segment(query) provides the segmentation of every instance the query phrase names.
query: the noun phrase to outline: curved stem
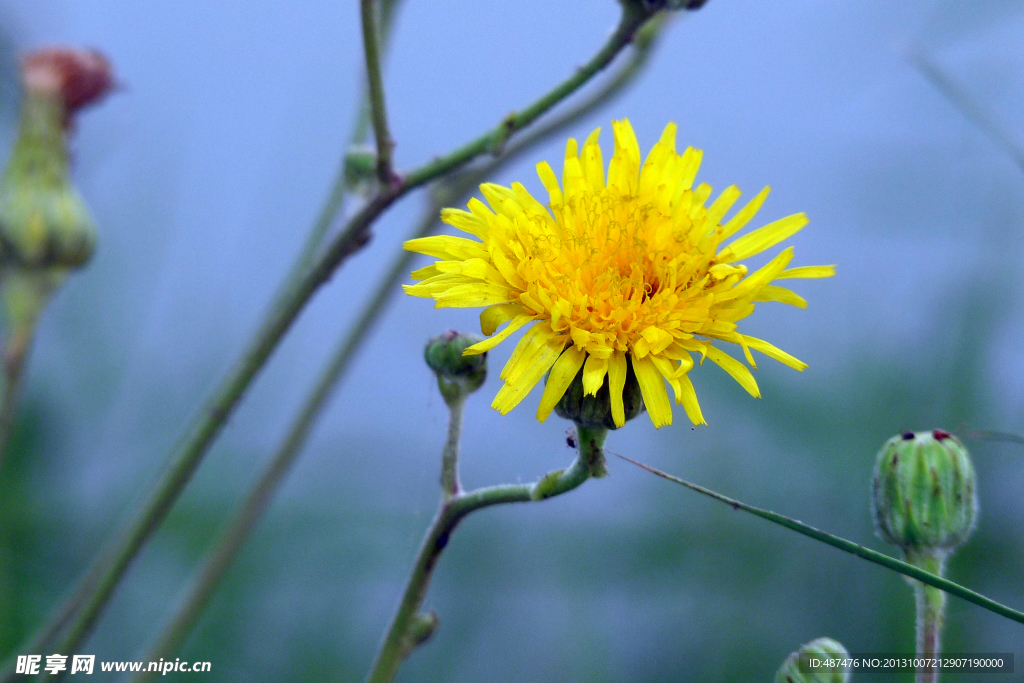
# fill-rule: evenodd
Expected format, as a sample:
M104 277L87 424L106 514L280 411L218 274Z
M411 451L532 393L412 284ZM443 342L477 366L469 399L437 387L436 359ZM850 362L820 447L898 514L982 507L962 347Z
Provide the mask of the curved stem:
M703 487L673 476L617 453L612 453L618 457L656 475L726 504L767 520L891 570L930 586L973 603L994 613L1024 625L1024 613L1010 608L967 588L906 562L901 561L858 544L825 532L786 516L746 504Z
M373 125L377 154L377 172L379 180L386 185L391 183L393 179L392 154L394 143L389 129L383 89L378 29L376 16L377 4L374 0L361 0L361 18L366 67L367 82L370 96L370 113Z
M424 633L415 627L424 620L419 612L438 561L458 523L467 515L476 510L498 504L544 500L567 492L579 486L590 477L590 463L596 459L601 448L590 440L580 443L577 457L569 468L549 473L533 484L501 485L458 494L443 500L420 548L397 611L389 626L366 681L370 683L390 683L394 678L402 662L416 646L425 640Z
M60 651L74 651L89 632L134 558L159 525L199 465L203 457L257 374L313 294L326 282L347 257L362 247L369 238L368 228L374 220L404 194L435 179L487 151L494 151L496 141L502 142L575 91L611 61L628 43L650 15L633 9L625 9L618 27L595 57L565 81L516 116L510 117L493 131L437 161L431 162L408 174L403 182L382 187L348 222L345 228L331 240L301 277L287 287L270 311L245 352L206 404L165 471L118 544L109 563L103 562L104 570L94 589L77 614L60 646Z

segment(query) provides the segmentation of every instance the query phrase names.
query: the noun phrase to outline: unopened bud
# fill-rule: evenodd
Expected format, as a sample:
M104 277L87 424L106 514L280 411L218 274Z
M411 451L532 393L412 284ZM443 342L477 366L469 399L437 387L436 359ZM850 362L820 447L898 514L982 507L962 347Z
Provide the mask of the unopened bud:
M583 384L583 368L581 368L554 409L558 416L573 421L582 428L593 429L617 429L612 414L609 387L609 376L605 376L604 383L595 395L585 395ZM623 391L623 403L625 420L629 421L641 413L644 408L641 390L633 370L631 361L627 358L627 374Z
M427 364L437 375L439 388L445 399L449 404L464 397L480 388L485 380L487 370L486 353L471 355L462 355L468 347L483 340L476 335L450 330L433 338L427 343L424 354Z
M774 679L775 683L846 683L850 677L848 668L843 660L849 659L849 654L842 644L829 638L819 638L804 645L798 650L790 654L778 671Z
M978 505L976 493L974 468L967 450L957 438L940 429L929 432L910 432L890 438L878 453L874 473L872 506L874 519L879 535L887 542L903 549L908 557L924 554L947 554L968 539L974 527Z
M81 108L102 98L113 87L109 63L98 52L59 47L31 52L22 60L22 78L25 89L18 135L11 157L0 182L0 266L30 270L49 269L71 270L79 267L89 259L95 247L96 230L88 210L71 180L67 148L67 135L75 113Z

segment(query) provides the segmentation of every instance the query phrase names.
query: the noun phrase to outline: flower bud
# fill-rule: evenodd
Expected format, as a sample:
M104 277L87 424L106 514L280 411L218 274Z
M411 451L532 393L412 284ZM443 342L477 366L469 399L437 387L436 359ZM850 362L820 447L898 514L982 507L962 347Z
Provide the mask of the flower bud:
M73 117L79 109L101 98L113 87L109 64L98 52L53 48L29 53L22 62L22 79L25 91L18 134L12 155L0 181L0 266L32 270L53 268L67 270L78 268L90 258L95 246L96 230L88 210L71 181L67 148L67 135L73 124Z
M829 638L819 638L804 645L788 657L778 671L774 679L775 683L844 683L850 679L849 670L836 661L848 658L849 654L843 645Z
M487 369L486 358L487 354L462 355L466 348L481 341L481 337L471 334L464 334L450 330L429 340L426 346L424 355L427 364L437 375L439 388L447 403L461 399L480 388L485 380Z
M607 374L602 385L595 395L585 395L583 385L583 368L581 368L554 409L558 416L574 422L582 428L593 429L616 429L611 410L609 387L609 379ZM632 367L632 363L627 355L627 375L623 391L624 420L629 421L641 413L644 407L641 391Z
M884 540L903 549L908 557L924 554L946 554L967 540L976 522L977 502L974 470L967 450L957 438L941 430L928 432L907 433L893 437L879 451L874 469L872 508L877 531Z

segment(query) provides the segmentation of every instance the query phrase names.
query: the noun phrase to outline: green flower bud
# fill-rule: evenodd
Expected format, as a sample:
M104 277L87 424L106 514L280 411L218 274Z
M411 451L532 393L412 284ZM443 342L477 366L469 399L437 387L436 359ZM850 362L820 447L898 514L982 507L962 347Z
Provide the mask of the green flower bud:
M976 496L974 470L967 450L957 438L940 429L929 432L907 433L893 437L879 451L874 469L872 508L877 531L884 540L903 549L908 557L932 554L943 556L967 540L974 527L978 505Z
M67 270L78 268L90 258L96 243L96 229L88 210L71 181L67 149L67 136L73 125L73 115L82 107L101 98L113 87L109 64L99 53L63 48L54 48L31 53L22 61L22 76L25 92L18 135L11 158L0 181L0 266L36 270L53 268Z
M849 654L843 645L829 638L819 638L804 645L798 650L790 654L778 671L774 679L775 683L846 683L850 677L848 670L840 666L834 661L848 658Z
M480 388L485 380L487 370L486 353L470 355L464 355L464 351L470 346L483 340L480 336L469 334L464 334L450 330L428 341L424 354L427 365L437 374L439 388L447 403L459 400Z
M603 384L595 395L585 396L583 386L583 368L581 368L553 410L558 416L574 422L582 428L593 429L616 429L611 410L609 387L609 379L606 374ZM627 355L627 375L623 391L623 402L625 417L627 422L641 413L644 407L641 391L632 367L632 363Z

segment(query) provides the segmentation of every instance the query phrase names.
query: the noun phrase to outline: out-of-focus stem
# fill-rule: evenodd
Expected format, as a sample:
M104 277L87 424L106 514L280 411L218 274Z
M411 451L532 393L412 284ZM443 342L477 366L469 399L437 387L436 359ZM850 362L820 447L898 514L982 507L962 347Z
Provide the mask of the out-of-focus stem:
M382 80L379 39L376 14L378 3L373 0L361 0L361 16L367 80L370 98L370 112L376 144L377 158L377 175L381 183L390 184L393 179L392 154L394 144L388 124Z
M34 334L35 324L14 327L9 333L3 348L3 386L0 407L0 471L3 467L4 458L9 442L12 428L16 417L24 372Z
M1022 172L1024 172L1024 150L1007 128L973 98L969 95L936 63L921 50L910 50L909 55L910 60L925 77L934 85L972 122L1004 151L1008 154Z

